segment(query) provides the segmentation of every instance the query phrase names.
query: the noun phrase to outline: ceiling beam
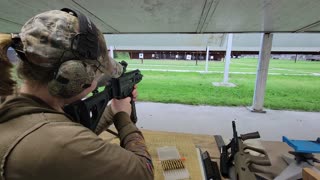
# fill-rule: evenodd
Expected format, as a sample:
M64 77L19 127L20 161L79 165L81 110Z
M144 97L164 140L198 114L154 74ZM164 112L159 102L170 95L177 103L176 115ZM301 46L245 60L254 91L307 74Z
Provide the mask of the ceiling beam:
M295 31L295 33L301 33L306 31L312 28L320 25L320 20L318 21L313 23L303 27L304 28L301 28Z
M16 25L20 27L21 26L22 26L24 25L13 21L8 20L0 17L0 21L6 22L12 24Z

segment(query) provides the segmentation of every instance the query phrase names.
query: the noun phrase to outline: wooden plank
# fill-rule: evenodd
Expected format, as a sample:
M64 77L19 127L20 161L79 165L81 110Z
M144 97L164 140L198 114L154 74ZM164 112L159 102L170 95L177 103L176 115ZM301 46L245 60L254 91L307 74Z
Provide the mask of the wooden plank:
M202 179L201 168L198 157L197 153L196 148L200 148L203 152L208 151L211 157L217 161L220 155L216 144L213 136L205 135L188 134L184 133L166 132L145 130L141 130L144 136L151 156L152 156L153 162L155 169L155 179L163 180L163 171L161 167L161 163L158 158L157 148L167 146L174 146L178 149L180 156L181 156L187 159L184 162L185 166L188 170L190 175L190 179ZM119 140L114 138L114 136L108 133L104 133L99 136L113 143L119 143Z
M304 168L302 172L303 180L320 180L320 174L309 168Z
M156 139L160 139L158 144L163 145L171 145L176 143L178 147L180 143L182 147L187 147L186 145L185 143L191 143L192 145L188 147L199 147L203 152L208 151L210 155L212 160L217 162L219 166L220 153L218 146L215 141L214 136L185 133L167 132L160 131L142 130L146 140L148 146L150 145L154 147L154 143L149 143ZM262 146L268 154L269 157L272 164L272 166L266 167L261 167L258 169L262 169L264 173L259 175L267 179L273 179L283 171L287 166L287 165L282 158L282 155L291 155L287 153L292 150L287 144L282 142L268 141L260 141ZM114 136L108 133L103 133L99 136L108 141L117 142ZM157 152L152 149L152 155L155 160L157 159ZM315 154L316 158L320 159L320 154ZM172 138L176 141L170 142ZM319 167L319 164L315 164L315 165ZM178 152L184 152L183 150Z

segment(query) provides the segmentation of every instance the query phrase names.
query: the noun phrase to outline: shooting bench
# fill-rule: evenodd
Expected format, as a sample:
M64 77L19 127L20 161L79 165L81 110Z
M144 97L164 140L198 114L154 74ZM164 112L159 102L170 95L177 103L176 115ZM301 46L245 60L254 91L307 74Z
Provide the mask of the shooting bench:
M287 157L285 154L282 158L287 162L288 166L281 173L281 174L274 179L277 180L281 180L300 179L303 177L302 172L304 168L307 168L313 171L318 174L320 174L320 170L319 170L314 166L316 165L314 162L320 163L320 160L314 157L314 153L316 154L320 154L320 138L317 139L317 141L296 140L292 140L284 136L283 137L283 142L287 143L294 151L292 151L288 152L294 156L294 158Z
M219 149L214 136L210 135L204 135L185 133L168 132L145 130L142 129L145 138L155 165L155 180L163 180L162 170L160 168L160 163L156 152L156 148L162 146L176 146L182 156L186 157L185 164L190 174L191 179L197 180L202 179L201 171L197 155L196 148L197 147L201 148L202 151L208 151L210 155L212 161L215 161L219 163L220 155ZM288 166L286 162L282 159L283 154L291 155L288 152L292 150L287 144L283 142L267 141L259 141L265 150L268 154L272 165L271 167L264 167L265 172L263 175L264 177L272 179L277 176ZM102 133L100 136L107 141L111 141L114 143L119 143L119 141L112 135L108 133ZM320 158L320 154L316 154L315 157Z

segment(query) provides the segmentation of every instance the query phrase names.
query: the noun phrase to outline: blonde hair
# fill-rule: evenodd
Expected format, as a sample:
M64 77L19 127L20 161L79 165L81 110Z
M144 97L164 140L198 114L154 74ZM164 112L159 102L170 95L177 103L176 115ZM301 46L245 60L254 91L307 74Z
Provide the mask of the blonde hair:
M7 56L7 51L9 47L13 45L14 41L13 42L11 34L0 34L0 88L0 100L7 96L17 93L17 82L12 78L11 71L13 66ZM25 79L29 81L34 84L46 85L49 81L53 79L54 73L54 68L48 68L37 66L27 62L19 61L17 68L17 76L21 79Z
M13 66L11 62L9 60L7 56L7 52L8 48L12 45L13 42L11 34L1 34L0 32L0 95L1 97L10 95L14 93L15 85L16 87L16 82L12 79L11 70Z

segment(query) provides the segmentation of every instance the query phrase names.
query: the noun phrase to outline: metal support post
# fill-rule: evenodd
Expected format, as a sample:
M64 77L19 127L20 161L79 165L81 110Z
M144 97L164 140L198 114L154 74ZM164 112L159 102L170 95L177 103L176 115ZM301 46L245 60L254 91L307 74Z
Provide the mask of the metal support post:
M257 69L256 80L254 93L253 102L251 109L252 112L265 112L263 109L264 99L266 86L268 71L271 54L271 53L273 34L267 33L262 34L261 47L259 54L259 61Z
M224 77L223 83L228 83L229 74L229 70L231 55L232 45L233 35L231 32L229 35L228 33L227 47L225 59L226 60L225 62Z
M209 46L207 46L206 51L206 61L205 72L208 72L208 66L209 52Z
M109 46L109 53L112 59L113 57L114 59L114 46Z

